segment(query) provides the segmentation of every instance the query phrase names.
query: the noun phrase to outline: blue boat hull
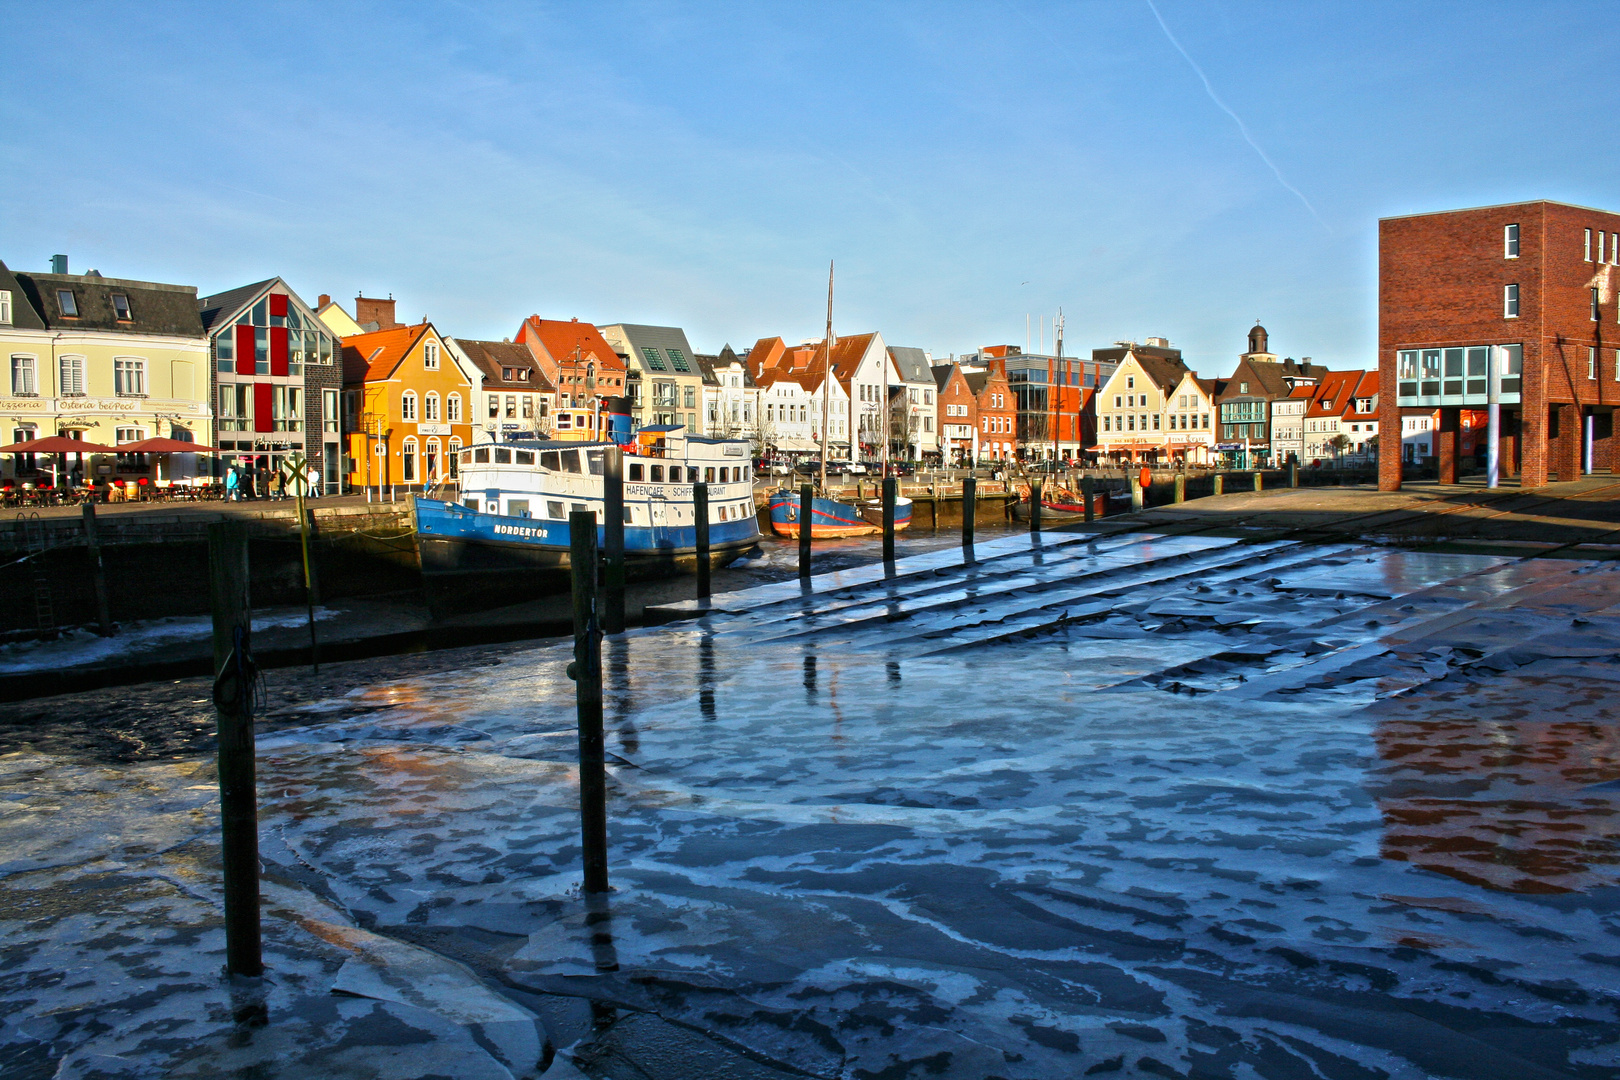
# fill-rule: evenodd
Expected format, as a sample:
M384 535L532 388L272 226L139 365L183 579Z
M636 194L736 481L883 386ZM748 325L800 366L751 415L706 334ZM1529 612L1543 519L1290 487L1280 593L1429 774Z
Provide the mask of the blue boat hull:
M570 566L569 522L565 521L487 514L453 503L413 496L421 565L424 576L510 569L567 570ZM693 570L696 564L696 538L693 526L629 526L624 527L627 570L640 577ZM752 514L740 520L710 523L710 558L713 565L724 565L756 545L760 537L757 519ZM604 527L598 525L598 545L605 543Z
M817 497L812 500L811 538L834 538L870 535L882 532L881 501L869 500L858 504ZM795 492L780 489L771 496L769 509L772 531L781 537L797 537L799 533L799 495ZM912 509L911 499L898 499L895 508L895 530L902 531L910 526Z

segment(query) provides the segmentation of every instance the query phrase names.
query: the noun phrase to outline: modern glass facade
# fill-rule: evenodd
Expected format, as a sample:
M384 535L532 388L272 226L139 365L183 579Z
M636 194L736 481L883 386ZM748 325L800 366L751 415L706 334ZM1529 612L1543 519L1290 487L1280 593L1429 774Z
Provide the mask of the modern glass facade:
M1488 404L1491 345L1441 348L1405 348L1397 350L1397 404L1401 407L1481 406ZM1503 345L1504 365L1501 375L1500 404L1520 404L1523 358L1522 344Z

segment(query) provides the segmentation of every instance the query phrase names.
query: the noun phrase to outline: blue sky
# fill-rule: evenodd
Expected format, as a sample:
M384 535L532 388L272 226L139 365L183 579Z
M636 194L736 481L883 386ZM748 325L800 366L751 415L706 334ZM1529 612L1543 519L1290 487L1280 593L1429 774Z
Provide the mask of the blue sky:
M1277 351L1346 367L1368 366L1376 344L1376 218L1539 197L1620 209L1620 6L1613 4L1251 4L1165 0L1118 3L1008 2L959 4L204 4L11 6L0 53L8 77L0 111L0 255L11 267L44 269L51 253L68 252L74 270L194 284L208 293L279 273L306 297L394 294L403 319L429 315L443 332L468 337L509 337L525 315L683 325L699 350L821 335L827 259L838 259L836 327L946 354L1025 340L1025 322L1065 309L1071 355L1124 338L1167 335L1204 376L1228 374L1255 317L1264 319Z

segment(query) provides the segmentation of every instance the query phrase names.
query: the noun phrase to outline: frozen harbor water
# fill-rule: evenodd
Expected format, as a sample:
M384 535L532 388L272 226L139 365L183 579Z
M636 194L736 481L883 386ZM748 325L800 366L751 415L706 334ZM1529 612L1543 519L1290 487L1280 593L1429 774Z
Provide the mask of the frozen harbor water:
M396 681L310 705L303 723L260 741L269 982L262 992L222 985L212 766L194 756L116 766L38 752L0 757L0 1073L34 1076L324 1076L532 1076L557 1046L549 1071L616 1077L693 1075L616 1057L547 1006L567 996L662 1017L721 1039L767 1076L1009 1078L1084 1076L1610 1078L1620 1076L1620 745L1615 726L1620 574L1612 565L1183 537L1063 535L985 543L969 569L950 550L828 576L808 596L793 582L720 598L704 617L606 642L612 895L596 908L581 899L569 650L540 646L501 666Z

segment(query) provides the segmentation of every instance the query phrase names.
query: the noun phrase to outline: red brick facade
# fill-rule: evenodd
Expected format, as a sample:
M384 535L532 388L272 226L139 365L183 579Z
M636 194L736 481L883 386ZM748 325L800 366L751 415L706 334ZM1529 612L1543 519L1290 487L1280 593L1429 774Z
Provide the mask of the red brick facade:
M1401 411L1395 394L1397 353L1400 349L1512 344L1523 345L1522 403L1503 407L1503 472L1518 471L1525 488L1578 476L1581 466L1583 425L1593 418L1594 469L1613 468L1613 408L1620 403L1615 324L1620 297L1620 214L1540 201L1381 220L1380 224L1379 368L1381 377L1380 430L1399 432ZM1441 409L1441 479L1455 479L1458 408ZM1380 488L1395 491L1402 481L1399 454L1380 454ZM1504 292L1507 285L1518 285L1518 317L1506 318ZM1518 225L1518 256L1507 257L1505 229ZM1595 371L1590 365L1590 349L1597 349ZM1597 290L1597 319L1593 318L1593 289Z

